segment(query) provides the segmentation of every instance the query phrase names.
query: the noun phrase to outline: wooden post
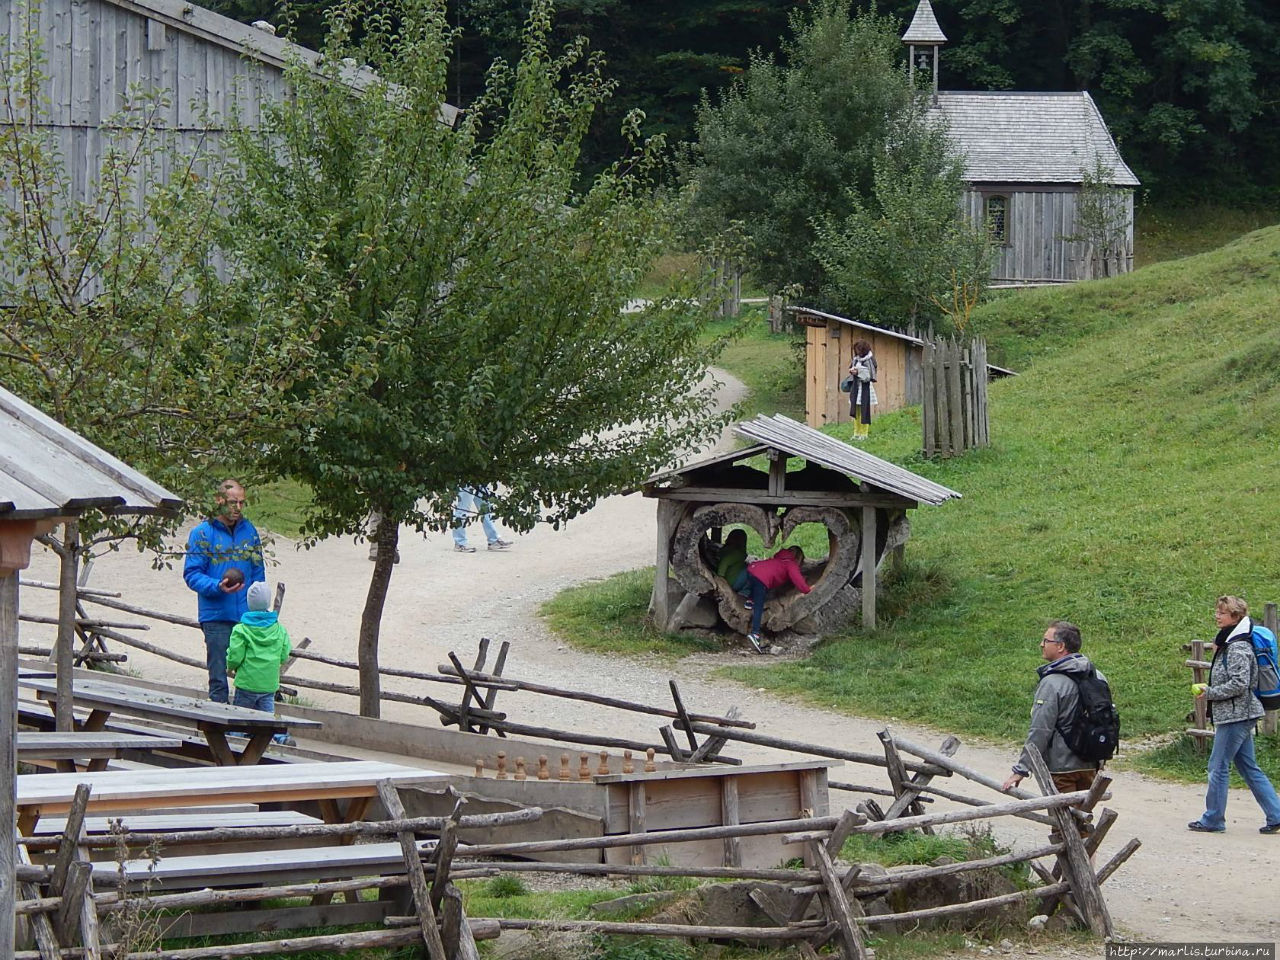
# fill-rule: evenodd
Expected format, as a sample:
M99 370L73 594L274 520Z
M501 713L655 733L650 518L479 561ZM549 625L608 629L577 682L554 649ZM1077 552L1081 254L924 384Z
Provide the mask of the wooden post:
M1112 922L1086 849L1074 819L1066 807L1056 807L1049 812L1054 817L1065 848L1059 859L1063 877L1068 881L1072 895L1085 918L1091 932L1100 937L1112 937L1113 931ZM1058 793L1046 764L1035 745L1028 745L1026 753L1029 765L1043 794L1050 797Z
M0 711L0 824L6 825L4 834L0 838L0 956L13 954L15 948L16 846L12 841L12 825L15 821L16 759L16 712L10 705ZM16 568L0 579L0 689L5 703L10 704L17 688L18 611L19 602L18 574Z
M651 609L655 626L659 631L667 631L671 614L668 596L668 580L671 543L682 507L679 503L659 498L657 512L657 536L654 583L651 601Z
M936 451L935 431L936 409L936 396L934 392L934 368L936 349L933 342L926 339L923 344L921 369L922 377L922 417L923 433L922 452L925 457L932 457Z
M721 779L721 825L736 825L740 823L738 785L737 778L733 776L726 776ZM741 840L736 837L726 837L723 842L723 865L731 867L741 866Z
M1263 624L1274 633L1277 631L1277 605L1272 602L1267 602L1264 607ZM1277 730L1277 712L1273 710L1267 710L1264 715L1261 731L1265 734L1274 734Z
M861 511L862 515L861 534L862 540L861 575L863 628L869 630L876 629L876 563L875 554L876 532L876 511L874 507L864 506Z
M963 414L961 396L961 350L957 341L951 339L947 344L947 401L949 421L949 437L948 450L950 456L957 456L963 453L964 443Z
M63 523L63 548L60 554L59 608L57 635L55 645L57 669L57 698L55 706L55 730L69 733L74 730L72 685L78 578L77 564L79 551L78 521L69 520Z
M417 847L414 832L405 830L398 835L418 917L418 923L427 953L431 960L448 960L445 951L432 903L431 892ZM377 790L389 817L395 820L405 820L406 814L395 785L389 780L378 781Z

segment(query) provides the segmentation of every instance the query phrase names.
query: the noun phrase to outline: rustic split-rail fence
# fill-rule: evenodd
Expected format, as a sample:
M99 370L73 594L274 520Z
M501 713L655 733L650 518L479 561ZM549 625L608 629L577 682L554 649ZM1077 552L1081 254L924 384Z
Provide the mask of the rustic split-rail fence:
M425 706L448 725L504 748L476 759L476 778L455 777L483 812L466 814L466 801L447 791L443 816L409 816L405 808L423 809L420 788L380 784L381 821L163 830L87 828L91 786L83 783L59 832L19 837L20 918L26 918L33 946L16 953L17 960L205 958L419 944L432 960L473 960L477 942L509 930L558 931L581 936L628 935L796 944L804 956L828 944L848 960L867 957L866 933L1022 904L1046 915L1059 910L1100 937L1113 933L1101 886L1141 844L1132 838L1096 871L1091 860L1117 819L1114 810L1094 811L1111 784L1103 773L1090 790L1059 795L1038 756L1032 766L1042 794L1012 790L955 759L959 741L949 736L935 751L883 730L877 752L773 737L731 709L724 717L688 709L673 679L671 706L641 703L504 676L511 647L482 641L470 666L452 651L437 673L383 667L384 679L412 684L412 692L384 688L383 699ZM458 881L530 872L626 878L679 877L747 885L755 914L739 923L469 917ZM890 869L840 860L847 838L989 823L1012 817L1049 828L1047 841L1028 850L981 854L957 862ZM126 603L108 591L80 587L76 662L111 662L121 655L107 644L128 646L203 670L203 660L139 639L148 619L190 628L193 648L201 641L195 621ZM537 802L513 803L496 813L487 796L520 797L520 784L506 780L581 781L625 795L625 830L587 836L559 834ZM654 717L660 726L653 741L514 722L496 703L502 691L571 699ZM751 815L733 777L698 773L737 770L742 761L724 753L734 743L849 764L859 782L829 779L825 763L776 763L777 772L798 768L794 805ZM249 849L290 868L285 882L230 876L210 856L208 873L186 874L179 888L165 888L165 847L175 850ZM664 787L700 780L716 784L714 826L674 826L644 804ZM1028 883L992 894L977 883L942 905L900 906L913 887L951 877L979 876L1023 864ZM262 921L237 920L244 942L157 951L157 942L123 941L141 915L158 937L189 936L225 927L226 906L261 911ZM356 664L316 653L300 641L284 678L292 687L358 696L357 686L299 676L292 668L303 660L354 671ZM515 737L605 748L593 770L587 757L511 757ZM292 938L283 930L331 924L336 896L382 927ZM382 858L349 867L324 854L325 844L350 842L385 840ZM119 880L114 889L94 885L92 861L118 859ZM863 797L853 809L829 816L824 787ZM767 863L743 854L768 842L781 854ZM86 614L90 604L128 615L115 620ZM610 767L608 750L622 750L621 766ZM791 847L803 866L783 867ZM421 693L428 682L445 693ZM294 897L287 909L269 904ZM134 925L110 920L125 913Z
M460 842L459 833L471 829L513 831L544 816L536 807L510 813L467 815L461 798L447 817L408 818L397 788L387 780L377 788L387 817L384 821L261 828L233 828L175 833L116 830L108 836L85 830L90 788L82 784L61 834L19 838L21 898L15 912L30 925L36 948L18 951L15 960L113 956L118 960L153 960L164 955L192 960L314 950L342 951L420 944L432 960L477 960L476 941L500 936L504 930L553 930L595 935L621 935L804 944L810 951L832 942L847 960L867 958L867 928L908 925L1016 904L1034 905L1042 912L1064 909L1099 937L1114 932L1100 887L1141 844L1134 838L1096 871L1090 860L1117 817L1109 808L1093 821L1094 806L1105 797L1111 778L1101 773L1091 790L1060 794L1038 753L1031 764L1043 796L1019 795L991 801L968 798L963 808L923 814L919 803L938 791L931 780L955 775L992 788L988 779L953 760L954 742L932 751L885 731L881 736L894 801L885 812L873 805L838 815L681 830L531 841L502 837L479 843ZM758 913L750 923L723 923L530 919L467 916L457 881L533 872L583 876L682 877L747 884ZM399 843L400 861L370 876L336 876L319 867L314 878L269 885L224 884L211 874L201 888L172 893L152 888L152 871L137 861L122 862L117 889L97 891L90 882L92 850L161 850L168 844L234 844L266 850L285 842L351 840L387 837ZM154 946L107 939L102 934L131 929L110 920L123 912L148 918L157 934L194 915L235 905L242 911L284 898L302 898L320 915L335 895L357 904L363 891L374 891L386 906L381 929L271 939L254 930L244 941L155 952ZM847 838L976 823L1011 816L1050 825L1048 841L1029 850L887 871L838 859ZM798 853L804 865L794 869L573 862L572 854L585 849L628 848L712 840L729 844L764 835L775 836ZM883 905L914 884L1004 868L1024 863L1036 880L1008 892L920 909L886 910ZM552 857L537 863L499 858Z

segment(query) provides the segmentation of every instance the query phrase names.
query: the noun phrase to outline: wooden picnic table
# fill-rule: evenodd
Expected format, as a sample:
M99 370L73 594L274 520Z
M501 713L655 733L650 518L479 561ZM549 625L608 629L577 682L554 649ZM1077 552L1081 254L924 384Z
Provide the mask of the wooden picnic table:
M287 733L290 728L322 726L319 721L283 716L194 697L94 679L76 678L73 690L74 704L90 711L88 717L77 723L77 729L86 732L101 732L113 713L149 720L195 726L207 743L212 760L219 766L253 765L257 763L276 733ZM19 677L19 686L35 690L40 698L56 705L57 691L56 680L33 677ZM249 741L238 756L227 744L227 733L247 732Z
M122 811L149 811L223 803L280 803L318 801L325 822L353 822L364 817L382 779L398 783L445 777L445 773L378 761L339 761L225 768L203 767L23 775L17 776L16 797L19 830L29 836L42 815L67 815L79 783L90 785L88 811L99 815Z
M17 760L25 762L53 761L60 772L76 773L76 761L87 761L87 772L105 771L108 760L119 758L127 751L141 751L178 748L183 741L175 737L154 736L143 734L111 733L18 731L17 736Z

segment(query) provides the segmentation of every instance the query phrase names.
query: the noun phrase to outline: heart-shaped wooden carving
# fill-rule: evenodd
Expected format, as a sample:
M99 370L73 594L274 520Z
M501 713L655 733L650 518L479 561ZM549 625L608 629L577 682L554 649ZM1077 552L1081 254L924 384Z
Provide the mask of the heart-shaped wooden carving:
M704 552L708 531L733 525L748 526L758 532L771 555L775 544L781 542L801 523L821 523L827 526L829 549L827 558L806 562L803 569L812 590L806 595L787 587L767 601L762 622L765 628L774 632L781 631L818 610L846 586L857 567L860 555L860 530L841 509L809 506L790 508L780 518L777 513L754 505L728 503L701 506L685 514L678 525L671 546L671 567L677 579L687 592L703 595L714 592L721 618L735 630L746 634L750 626L750 615L742 598L717 576Z

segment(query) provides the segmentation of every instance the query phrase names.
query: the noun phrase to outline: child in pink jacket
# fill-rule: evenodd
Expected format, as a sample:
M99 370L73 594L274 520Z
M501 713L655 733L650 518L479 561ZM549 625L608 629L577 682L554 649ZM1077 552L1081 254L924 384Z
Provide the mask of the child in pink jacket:
M797 545L779 550L772 558L753 562L747 566L749 596L751 601L752 613L751 631L747 637L757 652L762 652L760 631L764 605L768 591L777 589L790 582L801 594L807 594L812 589L805 580L800 566L804 559L803 551Z

